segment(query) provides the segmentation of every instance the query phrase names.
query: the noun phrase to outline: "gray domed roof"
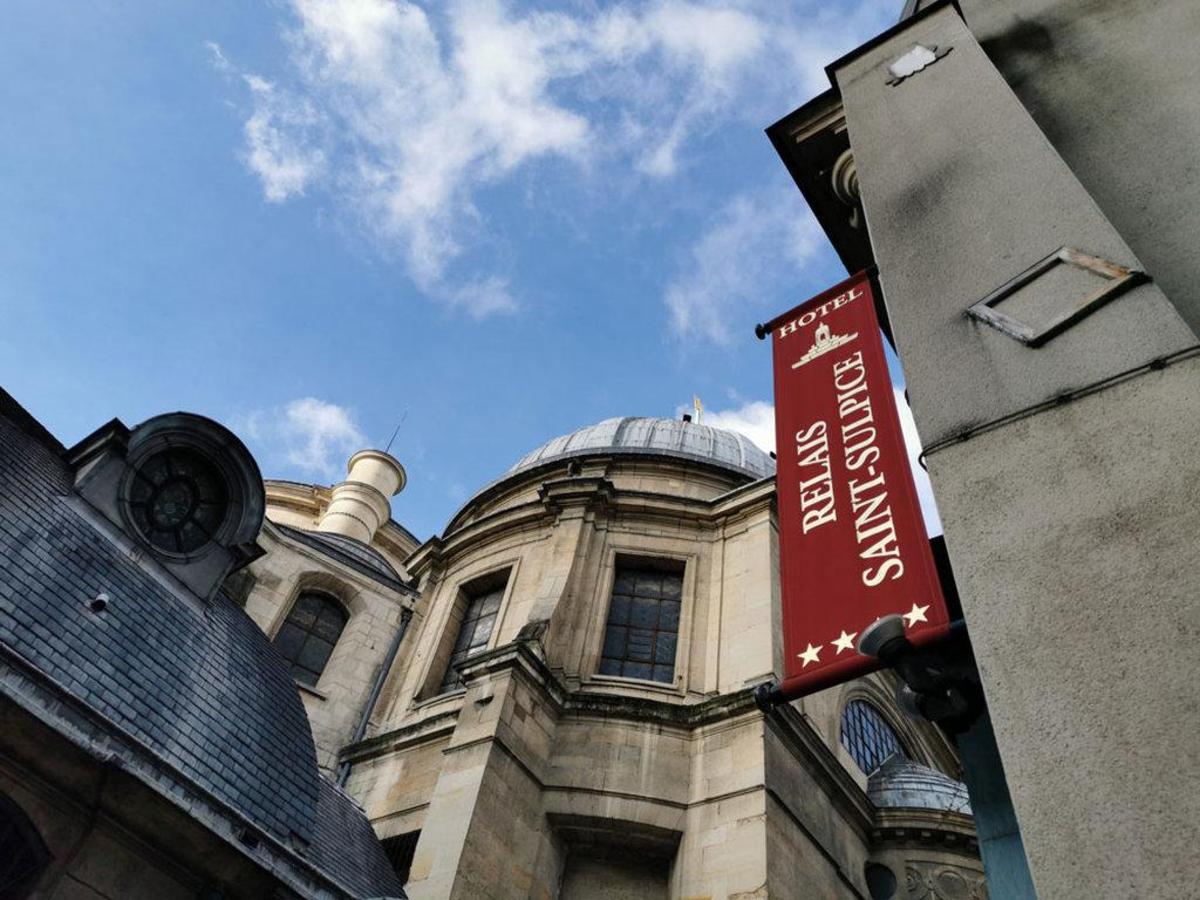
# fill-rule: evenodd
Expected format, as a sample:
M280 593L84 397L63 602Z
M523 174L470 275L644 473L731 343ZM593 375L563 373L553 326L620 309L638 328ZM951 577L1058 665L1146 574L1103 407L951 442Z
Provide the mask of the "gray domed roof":
M619 417L605 420L551 440L524 456L509 470L510 474L548 462L574 456L605 453L652 454L678 457L708 463L757 479L774 474L775 461L744 436L736 432L696 423L664 418Z
M939 772L911 761L896 754L883 763L869 778L868 787L869 799L879 808L916 808L972 814L968 793L965 785Z

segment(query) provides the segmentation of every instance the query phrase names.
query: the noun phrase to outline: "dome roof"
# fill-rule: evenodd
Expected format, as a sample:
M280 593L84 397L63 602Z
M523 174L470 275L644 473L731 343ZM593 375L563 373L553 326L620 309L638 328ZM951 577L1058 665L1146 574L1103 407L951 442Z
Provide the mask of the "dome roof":
M896 754L883 763L869 778L868 787L869 799L879 808L916 808L972 814L968 793L965 785L939 772L911 761Z
M774 474L775 464L773 459L744 436L735 432L697 423L665 418L619 417L608 419L551 440L524 456L508 472L512 474L545 463L575 456L613 453L665 455L707 463L756 479Z

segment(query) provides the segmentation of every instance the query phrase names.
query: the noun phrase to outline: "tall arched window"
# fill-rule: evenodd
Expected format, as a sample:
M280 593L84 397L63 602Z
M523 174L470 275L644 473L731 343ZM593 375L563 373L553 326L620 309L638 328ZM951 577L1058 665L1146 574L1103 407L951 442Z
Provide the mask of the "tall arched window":
M891 756L897 753L908 759L908 755L896 733L874 706L864 700L851 700L843 710L841 726L841 742L864 773L869 775Z
M345 626L348 617L341 605L333 598L323 593L308 591L300 594L274 641L280 652L291 665L293 678L309 686L315 686Z
M0 897L16 900L30 896L50 859L50 855L34 825L20 808L12 801L0 793Z

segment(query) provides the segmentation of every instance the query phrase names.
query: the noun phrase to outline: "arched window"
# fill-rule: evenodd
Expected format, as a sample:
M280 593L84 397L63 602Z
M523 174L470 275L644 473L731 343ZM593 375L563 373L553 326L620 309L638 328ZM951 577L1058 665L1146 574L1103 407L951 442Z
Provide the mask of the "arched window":
M50 859L50 855L34 825L20 808L5 796L0 793L0 897L16 900L30 896Z
M309 591L300 594L286 620L275 637L275 645L291 665L293 678L309 686L315 686L347 621L347 614L339 603L328 595Z
M864 773L869 775L891 756L897 753L908 759L908 755L896 733L874 706L864 700L851 700L843 710L841 726L841 742Z

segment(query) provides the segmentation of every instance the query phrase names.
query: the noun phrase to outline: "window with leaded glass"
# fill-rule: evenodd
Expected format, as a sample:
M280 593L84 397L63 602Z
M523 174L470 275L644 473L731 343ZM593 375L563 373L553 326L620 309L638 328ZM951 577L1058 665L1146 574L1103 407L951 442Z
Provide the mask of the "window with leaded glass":
M228 490L217 466L201 454L190 449L170 447L151 456L135 469L128 491L127 509L136 528L153 547L174 554L189 554L211 542L221 526L229 507Z
M683 573L644 563L618 563L601 654L600 674L673 683L682 596Z
M504 583L487 588L480 588L476 592L468 594L463 616L438 693L444 693L462 685L462 681L455 667L469 657L486 649L494 627L505 588Z
M273 640L276 647L289 663L295 679L309 686L315 686L346 624L347 615L339 603L327 595L316 592L303 592L297 599L285 622Z
M908 755L895 732L874 706L863 700L851 700L843 710L841 728L841 742L864 773L869 775L891 756L898 753L907 759Z

